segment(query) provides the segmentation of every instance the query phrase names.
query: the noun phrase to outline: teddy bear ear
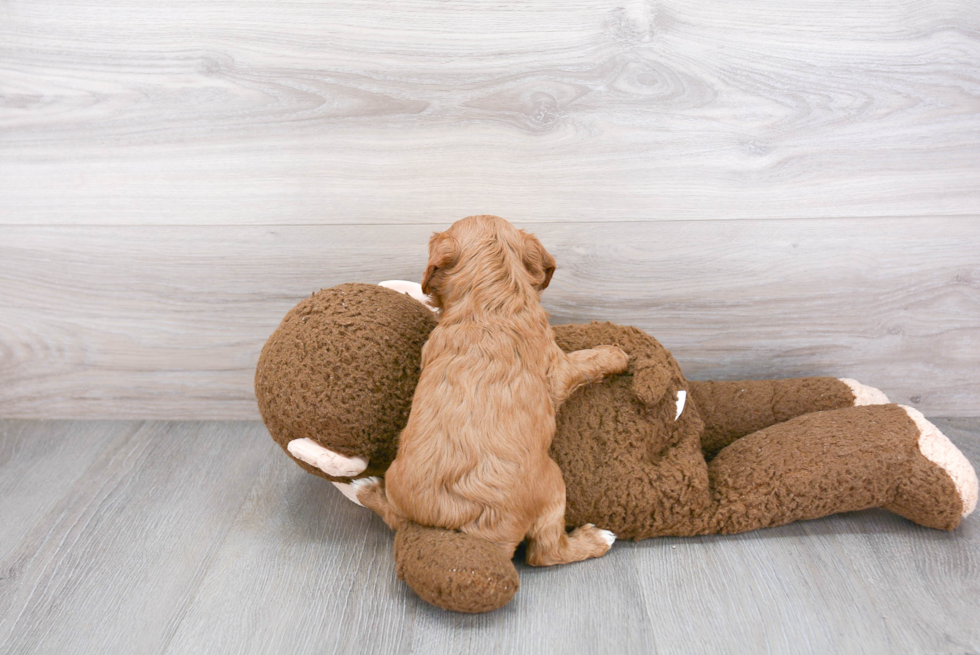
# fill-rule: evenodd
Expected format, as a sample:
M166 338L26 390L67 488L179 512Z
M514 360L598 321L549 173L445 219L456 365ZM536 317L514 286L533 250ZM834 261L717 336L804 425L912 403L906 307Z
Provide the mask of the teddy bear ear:
M459 255L459 245L456 239L446 232L434 233L429 242L429 258L426 270L421 285L423 293L430 295L434 292L439 293L438 284L433 284L438 273L451 267L457 262Z
M647 406L652 406L660 402L666 393L673 377L672 372L669 366L652 362L637 361L634 368L632 384L632 389L634 396Z
M540 292L548 287L556 267L556 263L554 258L534 235L521 231L524 239L523 263L531 275L535 289Z

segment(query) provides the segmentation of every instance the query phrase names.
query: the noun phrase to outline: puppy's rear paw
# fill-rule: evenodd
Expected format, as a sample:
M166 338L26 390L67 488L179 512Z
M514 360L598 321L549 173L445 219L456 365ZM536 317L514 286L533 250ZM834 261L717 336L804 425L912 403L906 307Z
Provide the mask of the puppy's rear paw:
M353 494L358 504L374 508L371 503L371 499L379 495L384 493L383 486L383 480L379 477L367 477L353 480L350 484L353 490Z
M585 524L572 531L568 539L578 541L592 545L588 557L599 557L607 553L617 538L614 533L608 530L598 528L591 524Z
M611 547L615 543L616 539L616 535L611 531L603 529L598 529L598 532L605 542Z
M924 417L922 413L911 407L899 405L914 422L920 433L917 442L920 453L928 460L943 470L954 484L961 507L960 516L965 517L971 514L976 507L978 500L978 479L974 468L958 448L933 424ZM934 491L929 496L929 504L933 508L941 504Z
M357 499L356 489L353 485L349 483L331 482L342 494L352 502L359 506L363 506L361 502Z

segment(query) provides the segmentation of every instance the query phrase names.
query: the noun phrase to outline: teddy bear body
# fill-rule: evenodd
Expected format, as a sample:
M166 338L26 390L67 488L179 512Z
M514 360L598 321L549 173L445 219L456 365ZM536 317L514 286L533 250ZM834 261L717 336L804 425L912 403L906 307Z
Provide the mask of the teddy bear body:
M953 529L976 502L976 476L961 454L954 465L940 465L924 456L920 445L929 425L913 410L890 404L858 405L857 393L845 381L829 378L727 382L688 382L675 359L654 338L637 329L605 323L553 327L558 345L568 352L606 344L621 346L631 358L628 372L579 389L559 408L551 455L562 469L567 495L566 524L574 526L590 523L628 539L738 532L846 511L882 506L929 527ZM341 484L360 475L382 475L396 453L398 433L406 422L419 372L421 346L437 323L431 311L410 296L374 285L346 284L316 293L292 309L263 348L256 374L256 394L264 421L276 442L307 471ZM516 570L465 535L418 525L395 536L397 572L427 601L459 611L486 611L507 602L518 588ZM363 472L335 475L296 457L289 444L306 438L325 451L364 462Z

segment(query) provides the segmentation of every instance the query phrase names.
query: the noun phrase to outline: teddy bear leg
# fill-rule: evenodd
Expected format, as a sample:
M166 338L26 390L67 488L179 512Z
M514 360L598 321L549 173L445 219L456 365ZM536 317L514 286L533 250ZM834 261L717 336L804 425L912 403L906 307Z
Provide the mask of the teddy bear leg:
M709 461L723 448L743 436L808 413L863 405L888 403L888 398L880 391L849 379L839 379L827 377L720 382L709 381L689 383L692 399L705 425L702 437L702 450Z
M527 534L527 563L533 566L547 566L568 563L601 556L608 552L615 540L615 535L610 531L597 528L591 524L585 524L575 529L570 533L565 533L565 511L566 507L565 488L558 465L553 462L545 475L557 479L558 485L554 496L545 511L537 518ZM555 479L542 483L543 488L555 488Z
M911 409L892 404L854 407L804 415L746 436L725 448L708 465L713 504L700 531L733 533L880 506L928 527L952 529L976 506L977 479L972 467L950 441L924 419L918 420Z

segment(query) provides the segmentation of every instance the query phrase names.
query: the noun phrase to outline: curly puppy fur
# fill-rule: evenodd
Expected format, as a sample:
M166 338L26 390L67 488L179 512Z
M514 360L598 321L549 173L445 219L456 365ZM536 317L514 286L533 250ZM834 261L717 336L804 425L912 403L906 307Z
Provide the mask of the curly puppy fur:
M557 408L571 392L583 385L626 370L629 358L619 347L605 346L565 354L558 346L538 295L550 282L556 262L536 238L496 216L472 216L457 222L446 232L434 234L429 243L429 260L422 287L442 313L422 352L422 369L406 427L401 435L397 455L384 479L358 484L357 497L395 529L405 526L405 518L421 525L454 529L495 543L509 558L523 539L528 538L527 561L533 565L560 564L604 555L615 536L588 523L565 534L565 487L561 471L548 452L555 432Z

